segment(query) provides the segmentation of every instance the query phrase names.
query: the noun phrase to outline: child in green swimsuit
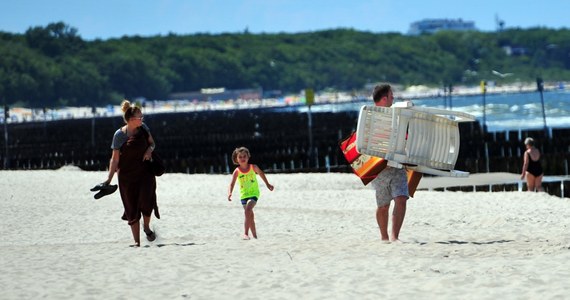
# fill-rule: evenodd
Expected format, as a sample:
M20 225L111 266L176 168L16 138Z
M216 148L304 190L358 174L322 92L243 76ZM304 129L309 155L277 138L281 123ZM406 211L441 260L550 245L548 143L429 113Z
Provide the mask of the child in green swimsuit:
M238 165L232 175L232 180L229 187L228 196L228 201L231 201L232 194L236 180L238 181L240 186L240 197L245 215L243 239L249 240L249 230L254 238L257 238L253 209L255 206L260 195L259 187L256 175L259 175L266 185L269 190L273 191L274 187L268 181L263 171L256 164L249 164L250 153L248 149L244 147L239 147L234 150L232 154L232 160L235 165Z

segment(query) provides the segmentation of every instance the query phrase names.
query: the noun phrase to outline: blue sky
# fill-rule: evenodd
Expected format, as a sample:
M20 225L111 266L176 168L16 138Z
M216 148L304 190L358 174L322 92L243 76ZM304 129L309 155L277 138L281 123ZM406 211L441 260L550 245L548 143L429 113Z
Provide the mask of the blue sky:
M165 35L169 33L181 34L235 32L243 32L246 28L252 33L303 32L339 28L351 28L361 31L406 33L411 22L429 18L461 19L474 22L477 28L484 31L491 31L496 29L495 16L505 21L505 26L526 28L539 26L558 29L570 27L570 0L443 0L439 1L421 0L289 0L121 0L2 0L0 4L0 31L23 34L29 27L44 26L52 22L62 21L78 30L80 36L87 40L98 38L105 39L136 35L142 36Z

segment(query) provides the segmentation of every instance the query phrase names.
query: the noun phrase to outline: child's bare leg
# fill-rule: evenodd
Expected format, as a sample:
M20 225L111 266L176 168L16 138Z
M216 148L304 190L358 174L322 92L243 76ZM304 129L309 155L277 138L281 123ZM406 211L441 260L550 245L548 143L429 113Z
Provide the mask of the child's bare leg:
M244 233L242 237L244 239L249 239L249 234L248 236L249 230L249 220L248 216L247 207L246 205L243 205L244 211Z
M245 236L248 236L249 231L251 230L251 232L254 238L256 238L255 226L254 219L253 208L255 207L256 201L251 200L244 206L245 212L244 210L245 218L244 226L245 232Z
M253 210L252 209L251 215L251 219L250 228L253 238L257 239L256 228L255 222L255 218Z

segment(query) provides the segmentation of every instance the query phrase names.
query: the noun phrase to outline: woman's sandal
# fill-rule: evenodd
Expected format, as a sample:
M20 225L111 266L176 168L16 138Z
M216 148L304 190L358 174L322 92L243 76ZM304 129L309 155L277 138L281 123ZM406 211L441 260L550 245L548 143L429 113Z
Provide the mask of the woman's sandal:
M109 195L113 193L117 190L118 186L119 185L108 185L103 188L102 188L94 195L94 199L99 199L107 195Z
M105 189L108 189L110 186L110 184L106 182L102 182L102 183L96 185L92 188L89 190L93 192Z
M152 230L148 229L148 230L145 229L144 231L147 237L147 240L150 242L154 241L156 239L156 235L155 234Z

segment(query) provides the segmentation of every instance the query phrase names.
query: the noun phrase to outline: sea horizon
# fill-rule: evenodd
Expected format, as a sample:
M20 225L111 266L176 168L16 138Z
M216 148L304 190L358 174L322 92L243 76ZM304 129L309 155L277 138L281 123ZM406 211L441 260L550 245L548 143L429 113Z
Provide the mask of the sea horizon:
M409 94L397 94L396 101L406 100L410 99L416 106L451 110L472 114L481 125L484 121L488 131L492 132L526 130L566 128L570 127L570 91L563 89L549 89L542 93L527 90L481 94L456 94L426 93L420 94L416 97L409 97ZM304 96L293 96L271 99L249 100L234 100L211 102L200 102L185 100L146 101L145 114L213 111L241 109L267 109L271 111L284 112L292 111L304 113L310 111L314 113L325 112L358 112L363 105L371 105L372 101L368 97L361 95L354 96L347 93L338 93L320 97L326 99L317 102L309 108L305 103ZM120 109L117 105L108 105L104 107L67 107L56 109L49 109L44 112L42 109L11 108L9 123L53 121L69 119L111 117L121 116ZM0 123L4 122L2 113ZM543 111L542 98L544 102L544 113Z

